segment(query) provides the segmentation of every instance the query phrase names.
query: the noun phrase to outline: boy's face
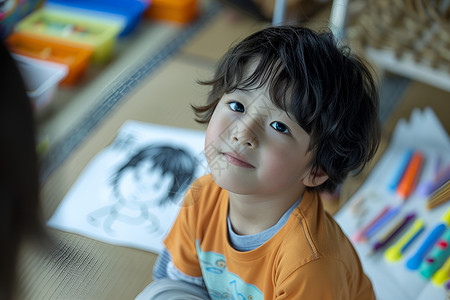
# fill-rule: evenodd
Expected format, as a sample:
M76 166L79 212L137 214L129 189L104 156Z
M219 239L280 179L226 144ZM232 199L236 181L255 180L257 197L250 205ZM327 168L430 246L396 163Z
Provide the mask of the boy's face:
M275 106L268 97L266 86L258 89L249 91L238 91L224 95L219 102L209 123L206 134L205 150L208 163L216 183L223 188L235 194L277 196L288 191L302 193L305 185L311 186L316 184L312 181L310 164L313 153L308 151L310 137L285 111Z

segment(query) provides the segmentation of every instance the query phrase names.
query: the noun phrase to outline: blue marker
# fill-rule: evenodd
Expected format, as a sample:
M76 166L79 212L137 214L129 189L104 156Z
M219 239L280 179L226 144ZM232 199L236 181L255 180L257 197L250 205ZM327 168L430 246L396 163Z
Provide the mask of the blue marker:
M436 243L447 228L450 223L450 207L442 218L443 222L437 225L428 236L417 251L406 263L406 267L411 270L416 270L421 266L422 261L433 246Z
M403 155L400 161L400 162L399 166L390 182L387 188L391 191L396 191L397 187L401 180L403 176L410 161L414 151L412 149L408 149Z

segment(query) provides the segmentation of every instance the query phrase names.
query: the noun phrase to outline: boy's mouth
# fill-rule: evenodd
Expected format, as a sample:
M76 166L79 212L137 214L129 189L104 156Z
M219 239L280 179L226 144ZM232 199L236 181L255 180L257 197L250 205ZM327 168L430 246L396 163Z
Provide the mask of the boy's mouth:
M222 153L225 159L231 164L239 167L248 168L255 168L252 164L248 163L244 158L239 155L235 153L229 152L225 152L227 153Z

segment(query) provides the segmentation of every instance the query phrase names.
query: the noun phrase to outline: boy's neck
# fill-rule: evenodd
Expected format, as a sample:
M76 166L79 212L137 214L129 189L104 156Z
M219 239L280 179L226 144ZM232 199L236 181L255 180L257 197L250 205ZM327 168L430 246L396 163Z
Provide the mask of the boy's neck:
M261 232L275 225L287 210L298 200L305 190L305 186L293 192L291 196L282 198L257 196L253 195L240 195L229 192L229 216L232 227L235 233L241 235L249 235Z

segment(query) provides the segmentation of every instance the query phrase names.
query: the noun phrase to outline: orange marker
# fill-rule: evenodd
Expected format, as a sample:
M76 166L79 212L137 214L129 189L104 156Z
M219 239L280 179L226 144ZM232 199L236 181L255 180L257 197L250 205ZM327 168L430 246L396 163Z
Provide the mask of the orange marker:
M415 188L421 172L424 160L424 155L419 151L415 151L399 184L396 191L399 197L404 200L411 195Z

